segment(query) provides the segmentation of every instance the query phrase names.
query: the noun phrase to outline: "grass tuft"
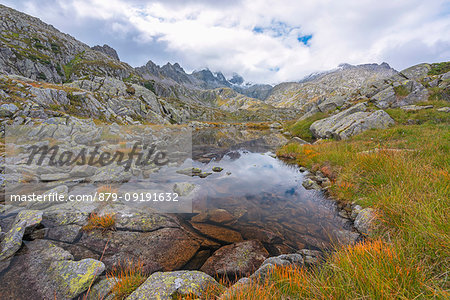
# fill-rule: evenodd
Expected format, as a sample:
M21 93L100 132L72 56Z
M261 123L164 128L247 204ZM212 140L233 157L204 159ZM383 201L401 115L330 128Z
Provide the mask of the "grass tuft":
M89 217L88 222L83 228L84 231L91 231L97 229L99 229L103 231L111 230L115 230L115 218L114 214L107 214L100 216L96 213L92 213Z
M111 290L110 295L113 295L113 299L118 300L126 299L130 294L134 291L146 280L148 276L143 271L143 263L139 261L138 262L134 262L130 260L127 260L120 263L111 270L112 271L106 274L107 278L112 278L116 280L116 282Z

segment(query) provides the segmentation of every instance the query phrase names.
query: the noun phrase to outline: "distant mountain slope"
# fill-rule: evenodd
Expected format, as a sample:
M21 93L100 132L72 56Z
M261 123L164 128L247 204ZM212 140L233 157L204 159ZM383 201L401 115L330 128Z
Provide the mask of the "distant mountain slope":
M399 72L393 69L386 63L381 64L369 64L354 66L347 64L340 65L337 69L321 73L313 74L298 82L294 82L282 83L274 87L267 98L266 103L279 107L292 107L301 108L305 105L312 102L316 102L321 99L328 98L351 98L358 95L359 90L376 82L391 77Z
M96 82L103 81L99 78L113 78L129 84L137 84L145 87L159 97L167 101L182 101L188 106L205 106L205 109L218 108L226 104L226 111L234 111L259 104L263 107L268 107L257 100L235 92L213 91L217 88L231 89L234 85L226 80L222 73L213 74L210 70L204 70L188 75L178 63L172 64L168 63L161 68L150 61L144 66L136 68L120 61L116 51L107 45L91 47L60 31L36 18L7 7L0 4L0 73L7 75L17 75L36 80L49 83L71 83L79 80Z
M133 72L133 68L127 64L119 61L108 55L92 49L87 45L43 22L39 19L0 5L0 68L3 73L21 75L33 79L37 79L57 83L79 79L87 75L109 76L117 78L126 78Z

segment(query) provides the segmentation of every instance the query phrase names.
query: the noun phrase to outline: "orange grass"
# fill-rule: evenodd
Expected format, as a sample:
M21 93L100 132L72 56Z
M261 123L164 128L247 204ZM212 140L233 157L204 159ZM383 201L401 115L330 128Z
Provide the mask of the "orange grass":
M114 214L107 214L100 216L96 213L92 213L89 217L88 219L88 223L83 228L84 231L91 231L97 229L99 229L103 231L111 230L115 230L115 218Z
M112 278L116 280L116 282L112 288L110 294L114 296L113 298L118 300L124 299L130 295L134 291L146 280L148 276L143 271L143 263L139 261L135 262L127 260L120 263L111 270L106 276L108 278Z
M97 192L98 194L107 193L117 193L118 191L119 190L111 185L103 185L97 188Z

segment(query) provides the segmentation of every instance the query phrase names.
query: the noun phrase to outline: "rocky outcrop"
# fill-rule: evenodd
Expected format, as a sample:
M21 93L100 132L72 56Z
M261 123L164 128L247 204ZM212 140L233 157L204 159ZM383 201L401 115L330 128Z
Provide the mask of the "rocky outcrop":
M394 123L394 121L387 113L382 110L371 112L366 111L367 107L366 103L361 103L330 117L315 122L311 125L310 129L315 138L326 138L345 139L370 129L382 128L386 128Z
M413 80L418 80L426 76L431 69L431 68L430 64L424 63L423 64L419 64L408 68L401 71L400 74L401 75L408 79Z
M411 80L406 80L401 82L394 82L392 86L390 86L373 96L371 100L376 106L380 108L394 107L400 107L413 104L418 102L427 100L428 96L428 92L425 87L421 84L415 81Z
M91 48L93 50L95 50L103 53L113 58L118 61L120 61L119 57L115 49L106 44L102 45L104 46L97 45Z
M210 291L214 289L219 293L225 288L221 285L210 276L202 272L194 271L176 271L174 272L158 272L153 274L136 290L128 297L125 299L130 300L152 299L169 300L181 296L194 295L200 297L208 290Z
M119 78L126 78L134 71L129 65L119 62L114 58L101 52L93 50L88 46L78 41L69 35L62 33L50 25L46 24L40 20L2 5L0 11L0 68L7 73L19 75L33 79L56 83L71 80L95 73Z

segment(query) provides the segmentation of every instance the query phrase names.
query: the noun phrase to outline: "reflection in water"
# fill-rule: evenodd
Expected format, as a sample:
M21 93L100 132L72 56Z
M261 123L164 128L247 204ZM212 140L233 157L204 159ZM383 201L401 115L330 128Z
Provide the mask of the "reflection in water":
M221 173L214 173L205 179L195 177L191 178L186 176L186 181L199 185L199 189L194 197L193 208L195 213L210 211L217 209L225 209L239 219L234 223L226 226L241 232L245 239L260 237L262 232L267 236L267 231L279 237L277 245L268 245L268 241L262 240L268 247L275 247L282 252L291 251L305 247L314 248L326 248L330 246L330 241L335 231L341 229L346 225L346 221L337 215L334 203L326 199L322 192L305 190L301 184L304 176L295 165L290 165L274 157L270 153L283 142L283 136L269 131L210 130L199 130L194 134L193 147L193 166L209 173L215 165L224 169Z

